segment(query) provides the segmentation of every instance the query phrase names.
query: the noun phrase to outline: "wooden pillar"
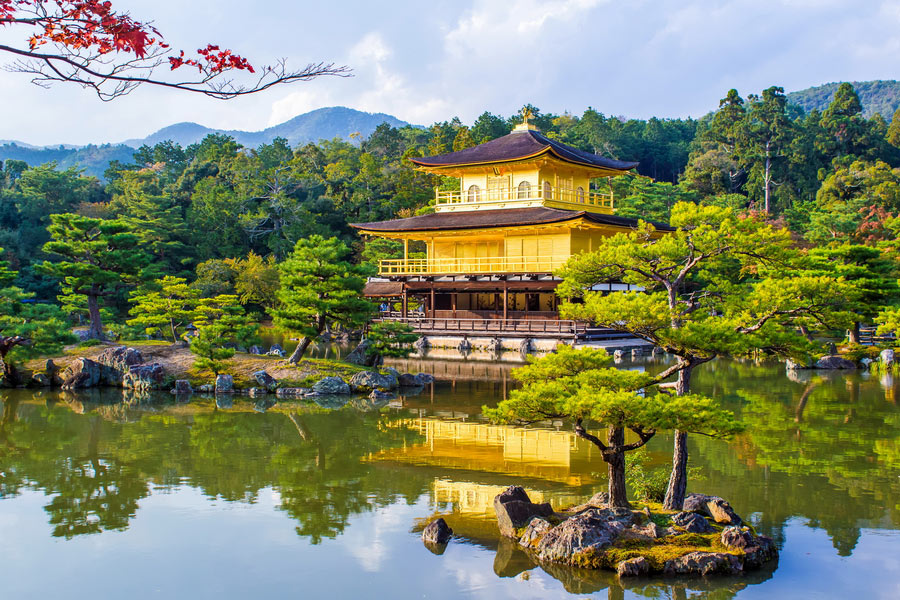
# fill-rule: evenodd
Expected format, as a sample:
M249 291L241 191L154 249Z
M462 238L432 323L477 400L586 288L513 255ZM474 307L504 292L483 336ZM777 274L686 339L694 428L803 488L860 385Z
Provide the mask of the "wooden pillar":
M508 283L504 280L503 295L503 325L506 326L506 321L508 317Z
M402 291L401 308L401 318L404 319L408 318L408 296L405 284Z
M435 289L433 283L430 292L430 299L429 304L430 312L430 316L433 320L435 317Z
M454 318L458 315L456 314L457 308L457 301L458 293L452 293L451 296L451 308L453 312L453 314L452 312Z

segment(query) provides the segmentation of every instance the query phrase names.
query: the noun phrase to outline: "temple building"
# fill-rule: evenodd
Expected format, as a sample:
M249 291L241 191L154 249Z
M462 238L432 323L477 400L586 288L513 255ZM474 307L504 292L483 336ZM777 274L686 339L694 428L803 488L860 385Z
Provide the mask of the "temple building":
M422 334L484 336L511 335L563 339L576 338L584 334L585 325L559 319L556 288L560 280L552 275L572 255L598 248L609 236L635 228L637 220L615 216L613 195L592 190L592 179L622 175L638 164L590 154L548 138L527 121L506 136L466 149L432 157L411 159L421 170L460 179L460 189L451 191L436 190L434 213L387 221L353 224L363 234L402 241L404 258L381 260L378 276L366 285L366 296L384 299L400 308L384 317L409 320ZM608 284L609 292L628 288L625 284ZM659 230L670 230L665 224L655 224Z

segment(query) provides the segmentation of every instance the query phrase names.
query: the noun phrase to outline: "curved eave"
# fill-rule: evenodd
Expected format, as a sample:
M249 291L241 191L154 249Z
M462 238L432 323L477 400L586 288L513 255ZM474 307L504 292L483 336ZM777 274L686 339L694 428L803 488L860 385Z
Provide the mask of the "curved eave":
M639 162L630 162L626 168L620 169L612 167L599 165L583 161L578 161L562 156L551 146L547 146L539 151L531 154L515 157L509 157L501 159L477 162L455 163L448 164L428 163L426 159L418 159L410 158L409 161L427 171L442 171L510 163L535 159L545 154L552 154L554 158L565 163L613 174L622 174L638 166Z

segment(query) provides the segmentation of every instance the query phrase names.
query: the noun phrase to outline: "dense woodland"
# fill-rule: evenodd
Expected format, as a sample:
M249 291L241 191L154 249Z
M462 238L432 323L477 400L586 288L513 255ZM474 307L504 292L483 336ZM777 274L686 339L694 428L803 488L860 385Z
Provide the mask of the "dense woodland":
M454 187L455 183L414 170L407 158L459 150L507 134L520 119L485 113L468 126L457 118L425 128L380 126L366 140L328 140L292 148L283 140L247 149L225 135L213 135L185 148L169 141L138 149L130 163L112 162L105 181L51 164L31 165L15 160L5 161L0 182L0 242L10 267L18 273L16 285L39 300L60 300L71 314L86 314L83 298L66 294L59 287L60 276L38 266L61 256L44 252L51 215L68 213L122 224L134 237L143 258L132 263L144 265L103 298L103 310L123 318L128 311L128 295L134 288L166 275L185 278L203 297L235 293L251 310L263 311L278 304L276 263L283 261L299 241L317 233L325 238L335 236L351 247L357 262L370 262L397 252L396 246L386 241L362 242L348 223L405 217L431 210L434 187ZM806 112L789 103L781 88L772 87L744 98L735 89L727 92L717 111L701 119L622 119L589 108L581 116L546 114L533 107L534 122L546 135L587 151L640 162L636 174L595 182L599 189L613 186L619 215L666 221L672 206L680 201L731 207L764 215L772 224L788 226L799 244L846 263L854 276L872 279L873 306L893 304L897 264L894 256L900 215L900 114L864 118L860 101L852 85L842 84L826 110ZM872 310L861 307L863 322L871 318Z

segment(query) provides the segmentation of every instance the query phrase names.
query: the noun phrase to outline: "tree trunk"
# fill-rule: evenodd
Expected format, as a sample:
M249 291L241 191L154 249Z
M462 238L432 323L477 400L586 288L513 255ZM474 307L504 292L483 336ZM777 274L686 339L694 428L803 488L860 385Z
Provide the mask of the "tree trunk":
M687 433L676 430L673 454L673 463L672 470L668 484L663 506L667 510L680 510L682 509L687 487L687 464L688 460L687 439Z
M604 459L608 465L608 480L609 506L627 508L631 507L627 499L625 472L625 456L623 451L619 450L624 444L624 429L619 427L608 427L608 451L604 453Z
M90 291L87 295L87 302L90 322L89 331L89 338L101 340L105 340L99 306L99 295Z
M768 215L770 211L770 199L771 177L771 161L770 146L771 142L767 140L766 145L765 173L764 175L764 209L766 214Z
M173 319L170 319L170 325L173 342L174 344L178 344L177 330Z
M672 468L663 505L666 510L681 510L686 492L687 486L687 463L688 459L687 440L687 433L676 430L674 443ZM689 364L686 368L679 371L676 386L676 393L680 396L688 394L690 390L690 382L691 372L693 367Z
M860 344L860 323L856 320L852 325L849 331L849 342L852 344Z
M291 355L289 359L289 364L297 364L302 357L305 353L312 340L310 337L304 337L300 342Z

